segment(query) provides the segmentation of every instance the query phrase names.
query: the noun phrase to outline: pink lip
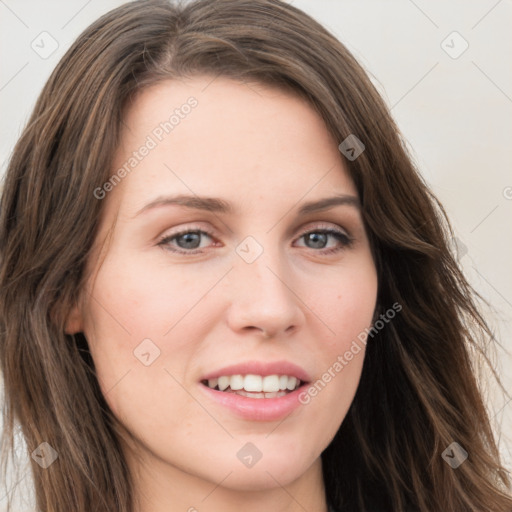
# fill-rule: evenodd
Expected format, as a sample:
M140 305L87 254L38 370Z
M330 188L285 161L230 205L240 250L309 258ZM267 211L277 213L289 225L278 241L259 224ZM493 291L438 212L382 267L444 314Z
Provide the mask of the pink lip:
M311 379L305 370L295 364L285 361L265 362L250 361L229 366L213 371L201 378L201 380L206 380L220 377L220 376L243 375L251 374L264 376L273 375L281 375L294 376L298 379L304 382L309 382Z
M244 419L252 421L275 421L285 417L291 413L302 404L298 398L306 386L305 384L293 391L281 397L271 398L251 398L239 395L235 393L219 391L212 389L200 383L200 387L207 397L219 404L228 408L234 413Z

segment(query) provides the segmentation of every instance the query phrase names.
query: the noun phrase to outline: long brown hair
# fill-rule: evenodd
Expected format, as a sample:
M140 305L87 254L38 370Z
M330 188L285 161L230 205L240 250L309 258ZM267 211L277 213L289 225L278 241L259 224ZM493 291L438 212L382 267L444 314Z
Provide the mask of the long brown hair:
M4 427L4 466L12 450L14 425L19 424L30 452L45 441L59 452L58 461L44 470L31 459L38 510L57 512L134 512L132 485L120 442L121 428L102 396L84 335L65 335L64 322L70 307L79 301L86 277L84 270L96 233L104 202L96 198L93 191L110 179L125 103L143 88L160 80L200 74L253 81L294 90L309 101L339 143L353 133L366 145L358 159L344 159L360 195L364 219L375 257L379 279L377 315L397 302L404 308L391 323L369 340L360 384L352 405L337 434L321 456L327 499L332 506L348 511L511 511L510 481L502 465L476 377L474 354L482 354L491 333L477 308L475 296L449 250L450 228L442 209L419 176L385 104L363 70L343 44L305 13L279 0L203 0L182 4L153 0L128 3L104 15L84 31L62 59L45 86L10 160L2 198L0 218L0 366L5 384ZM468 459L454 470L441 455L455 441L468 452Z

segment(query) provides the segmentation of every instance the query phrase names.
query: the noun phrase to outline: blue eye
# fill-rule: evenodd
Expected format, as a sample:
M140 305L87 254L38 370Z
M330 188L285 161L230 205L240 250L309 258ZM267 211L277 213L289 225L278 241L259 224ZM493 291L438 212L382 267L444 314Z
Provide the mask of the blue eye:
M303 239L306 246L311 249L320 249L320 253L331 253L336 252L350 246L352 243L352 239L346 234L340 231L332 229L315 229L307 232L301 235L298 240ZM339 243L333 246L329 246L329 241L333 239Z
M175 237L177 244L180 248L189 249L195 249L199 247L201 242L201 232L189 232Z
M192 254L199 252L197 249L204 248L204 245L200 245L205 235L208 238L212 238L211 234L202 230L189 230L171 235L164 238L157 244L173 252Z
M213 238L213 234L201 229L190 229L184 231L172 234L161 239L158 245L171 252L191 255L195 254L202 253L202 249L209 247ZM300 245L321 254L326 254L338 252L352 245L353 239L344 232L333 229L317 229L304 232L297 240L304 240L304 245Z

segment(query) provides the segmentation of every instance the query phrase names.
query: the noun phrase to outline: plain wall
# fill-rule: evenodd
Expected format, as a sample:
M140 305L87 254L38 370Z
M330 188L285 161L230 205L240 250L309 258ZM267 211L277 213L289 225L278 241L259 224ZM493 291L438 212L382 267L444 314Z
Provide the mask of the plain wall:
M504 348L511 350L512 288L512 171L512 88L511 43L512 1L482 0L478 1L346 0L297 0L290 2L312 15L342 40L366 69L389 105L423 175L445 207L453 223L461 262L472 284L494 308L487 316ZM98 1L75 0L67 1L3 0L0 4L0 169L3 176L11 151L43 85L60 58L82 30L102 14L124 2L114 0ZM512 403L495 391L496 386L489 386L489 407L494 424L502 429L501 448L506 465L512 469ZM512 359L501 350L495 363L508 390L512 390ZM0 489L0 511L3 504L6 490ZM59 47L49 56L36 53L49 52L56 43ZM19 510L30 510L29 505L20 505Z

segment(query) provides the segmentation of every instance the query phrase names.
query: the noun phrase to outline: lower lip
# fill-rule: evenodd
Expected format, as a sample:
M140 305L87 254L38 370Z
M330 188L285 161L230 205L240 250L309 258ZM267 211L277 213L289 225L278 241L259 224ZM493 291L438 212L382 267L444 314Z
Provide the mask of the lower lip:
M218 403L226 407L239 416L244 419L255 421L275 421L283 418L290 414L302 404L298 399L299 395L307 386L305 383L295 390L281 397L269 398L251 398L239 395L235 393L218 391L211 388L201 383L200 386L209 398Z

